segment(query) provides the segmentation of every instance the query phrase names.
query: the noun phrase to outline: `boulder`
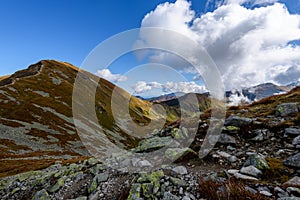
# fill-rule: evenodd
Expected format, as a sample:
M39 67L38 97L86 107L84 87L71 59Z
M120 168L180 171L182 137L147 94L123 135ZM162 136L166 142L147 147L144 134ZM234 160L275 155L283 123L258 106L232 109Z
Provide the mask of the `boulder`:
M236 139L232 136L230 136L226 134L220 134L220 136L218 142L218 143L223 144L236 144Z
M155 137L147 139L141 141L136 149L137 152L147 152L156 150L167 146L171 144L172 140L172 138L170 137Z
M174 168L171 170L178 174L183 175L187 174L188 173L186 167L182 166L178 166Z
M240 173L247 175L254 176L252 177L260 178L262 175L262 171L251 165L247 167L242 167L240 171Z
M240 174L242 173L235 173L234 176L235 178L240 179L252 181L258 181L258 179L251 176Z
M300 145L300 135L298 136L297 137L293 139L292 144L295 146Z
M285 128L285 134L288 135L300 135L300 128L298 127L291 127L289 128Z
M48 193L45 189L43 189L39 191L35 193L35 194L32 199L33 200L41 200L41 199L45 200L49 200L51 199Z
M300 188L300 177L296 176L294 177L283 184L283 186L287 186L290 187L288 186L296 187Z
M300 168L300 153L299 153L295 155L290 157L282 163L285 165L291 167Z
M296 103L285 103L281 104L276 107L276 111L275 115L278 117L285 117L291 114L299 112L298 111L298 107Z
M240 128L251 124L253 121L252 119L243 117L235 116L230 116L230 117L226 119L225 124L225 126L231 126L238 127Z
M250 154L244 164L243 167L253 166L260 170L270 169L269 168L269 166L266 160L261 156L257 154Z
M174 195L169 192L165 192L163 198L163 200L180 200L180 198Z

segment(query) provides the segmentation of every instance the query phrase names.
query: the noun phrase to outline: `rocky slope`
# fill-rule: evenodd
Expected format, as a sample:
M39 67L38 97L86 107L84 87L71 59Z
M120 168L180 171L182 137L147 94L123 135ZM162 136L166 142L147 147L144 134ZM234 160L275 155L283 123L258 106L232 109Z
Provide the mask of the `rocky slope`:
M228 108L225 124L216 146L204 159L199 159L197 153L201 146L210 122L210 109L202 113L197 133L189 148L180 148L180 140L189 137L190 130L180 126L180 121L170 123L160 131L155 131L148 137L142 140L126 139L136 144L130 147L131 152L145 154L168 146L167 150L160 157L165 159L174 160L177 162L157 167L152 170L151 162L125 155L117 155L110 160L98 160L94 158L78 157L83 155L84 148L79 151L71 145L58 143L67 139L73 141L77 137L68 137L68 131L72 131L72 124L66 126L55 124L49 127L49 119L53 117L56 123L60 120L68 121L60 115L72 116L62 112L63 108L50 101L39 104L37 108L31 102L37 99L41 102L48 92L50 98L57 96L67 98L66 102L72 102L65 94L58 95L60 91L51 83L57 83L57 76L54 81L50 73L53 69L64 70L63 74L74 77L75 68L67 64L53 61L42 61L25 72L30 76L22 76L22 72L13 75L11 79L6 79L1 89L1 98L3 102L1 106L1 124L15 130L9 134L5 132L0 133L1 138L11 136L7 139L2 139L3 149L1 167L9 171L16 163L9 165L5 164L16 160L24 165L24 159L38 165L40 160L44 162L50 159L47 164L33 170L11 176L3 171L0 181L0 193L1 199L135 199L182 199L186 200L203 199L300 199L300 193L300 111L300 86L285 94L268 97L247 106L233 107ZM26 142L26 137L33 134L36 139L60 130L60 126L65 129L64 134L59 134L58 142L46 143L46 147L59 144L63 151L50 150L46 149L37 154ZM46 122L48 130L38 129L42 134L31 133L34 128L22 129L24 143L19 144L17 139L12 137L14 133L18 133L15 128L31 126L38 124L38 128ZM23 105L26 101L30 109L26 110L22 106L23 115L13 113L19 110L6 105ZM36 90L37 77L48 82L51 86ZM134 100L134 104L144 110L150 105L148 101ZM31 119L45 113L52 114L33 124ZM108 91L99 90L99 101L107 97ZM73 160L54 159L50 156L67 156ZM35 89L24 94L20 92L34 85ZM31 155L26 150L31 152L38 159L30 161ZM113 162L121 161L118 168L113 167ZM22 98L14 98L13 93L22 94ZM141 170L131 171L131 166ZM19 81L23 81L20 86L14 85ZM109 116L110 111L105 107L101 110L106 110ZM109 129L111 124L103 124ZM34 142L43 144L42 140ZM16 90L7 88L14 86ZM105 121L101 116L99 121ZM168 147L173 139L173 145ZM27 99L18 104L23 98ZM70 78L70 88L72 82Z

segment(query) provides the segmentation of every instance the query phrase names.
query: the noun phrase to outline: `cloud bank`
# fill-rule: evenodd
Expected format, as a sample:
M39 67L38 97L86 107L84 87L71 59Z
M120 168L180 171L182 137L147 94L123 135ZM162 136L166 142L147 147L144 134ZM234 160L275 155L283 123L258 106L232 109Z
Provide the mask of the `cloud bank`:
M275 3L277 0L236 0L214 1L219 6L214 11L205 13L199 17L196 16L189 2L185 0L178 0L174 3L165 3L160 5L154 10L146 15L142 21L141 27L160 27L173 30L185 35L194 40L207 49L208 52L215 62L220 70L225 87L229 89L252 86L260 83L271 82L279 84L286 84L300 77L300 47L292 42L300 39L300 15L290 14L285 5L280 3ZM168 64L174 66L178 69L191 71L190 66L186 65L180 61L180 65L176 65L177 61L170 54L163 52L157 52L155 56L151 56L152 61ZM259 5L261 6L251 9L244 6L246 4ZM146 36L143 41L150 43L154 40ZM185 44L177 44L175 41L172 45L180 48ZM156 42L164 42L164 37L159 37Z
M127 79L127 77L119 74L112 74L110 70L108 69L101 69L103 70L98 70L96 73L96 75L107 80L111 82L119 82L126 81Z
M163 84L156 82L152 82L138 81L133 87L132 85L132 89L136 92L135 93L139 94L147 92L153 89L163 89L161 90L165 93L174 93L178 92L191 93L200 93L207 92L206 88L205 86L201 86L192 81L193 82L167 82L164 84Z

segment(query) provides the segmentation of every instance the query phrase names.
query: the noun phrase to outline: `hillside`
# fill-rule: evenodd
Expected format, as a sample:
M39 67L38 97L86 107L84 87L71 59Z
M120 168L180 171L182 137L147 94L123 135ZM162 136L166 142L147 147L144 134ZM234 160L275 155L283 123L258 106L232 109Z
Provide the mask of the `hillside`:
M27 69L19 71L10 76L3 77L0 81L0 155L1 162L0 167L0 176L30 169L34 169L44 167L58 160L76 160L82 156L89 156L88 152L82 143L75 128L72 113L72 95L74 82L79 69L71 64L50 60L45 60L32 65ZM104 128L104 132L114 131L115 136L109 135L106 136L113 142L122 145L126 148L130 148L136 145L138 141L134 136L128 135L115 125L110 107L112 91L115 90L121 101L130 94L101 78L99 84L95 98L97 115L99 122ZM138 123L146 123L150 121L148 112L151 104L131 96L130 107L130 114ZM89 77L97 79L94 75L88 73ZM83 86L83 90L88 90L87 86ZM30 164L35 161L35 165Z

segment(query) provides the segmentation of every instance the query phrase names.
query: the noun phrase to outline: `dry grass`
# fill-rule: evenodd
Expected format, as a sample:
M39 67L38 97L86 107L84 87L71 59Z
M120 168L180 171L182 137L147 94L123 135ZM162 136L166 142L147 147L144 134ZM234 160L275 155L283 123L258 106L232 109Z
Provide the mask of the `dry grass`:
M254 199L259 200L263 200L268 199L263 196L259 194L254 194L249 191L246 189L246 185L241 182L237 181L238 180L231 179L225 182L218 182L211 180L207 180L201 179L199 183L199 186L201 198L205 198L209 200L250 200Z
M0 76L0 81L1 81L9 77L10 77L10 75L6 75L4 76Z
M73 159L63 160L46 159L38 160L21 160L15 159L17 160L1 160L0 165L0 178L14 175L30 171L43 169L48 167L53 164L57 161L61 161L62 164L65 165L73 163L77 163L84 160L88 159L90 157L86 157L82 156Z

